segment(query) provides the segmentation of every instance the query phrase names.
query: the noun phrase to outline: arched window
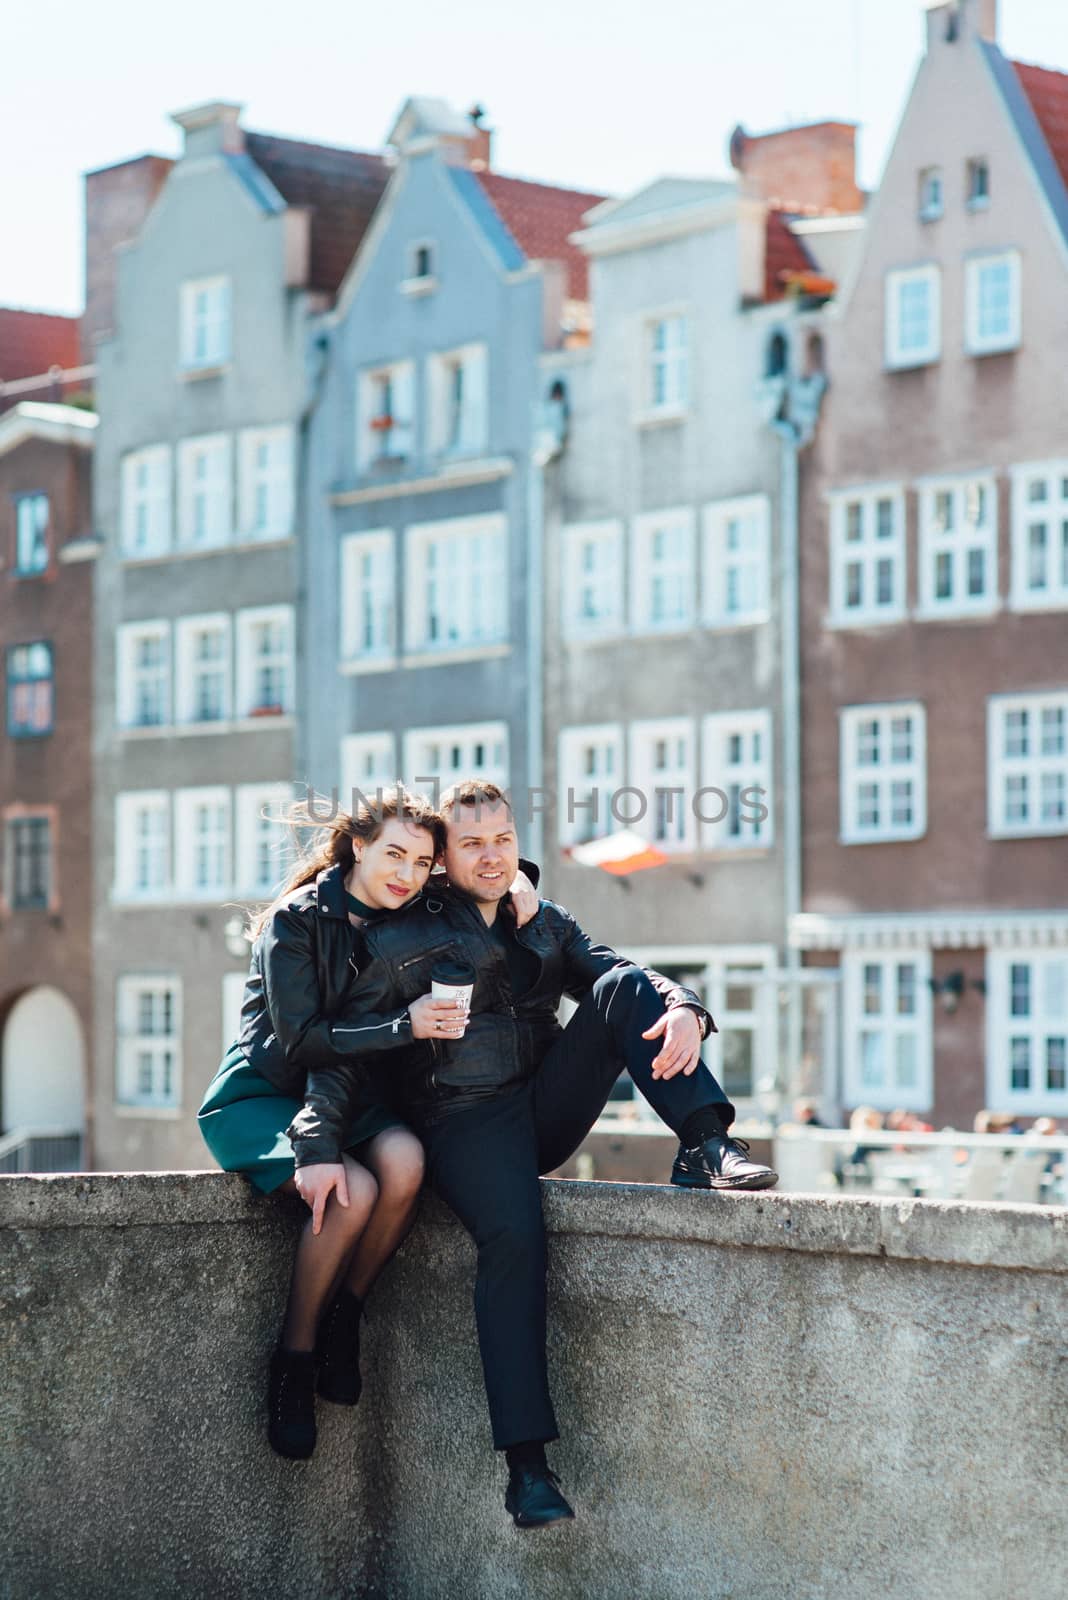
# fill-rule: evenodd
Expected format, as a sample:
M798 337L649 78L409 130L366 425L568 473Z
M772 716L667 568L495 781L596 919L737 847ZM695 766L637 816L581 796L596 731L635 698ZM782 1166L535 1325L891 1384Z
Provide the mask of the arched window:
M765 366L765 377L770 378L782 377L786 375L788 367L788 347L786 338L781 331L777 331L772 334L767 346Z

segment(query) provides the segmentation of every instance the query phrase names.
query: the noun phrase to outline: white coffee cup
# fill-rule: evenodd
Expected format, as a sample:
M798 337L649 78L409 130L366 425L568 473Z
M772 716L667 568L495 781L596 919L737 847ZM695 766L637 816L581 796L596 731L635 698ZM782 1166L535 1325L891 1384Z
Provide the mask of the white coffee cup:
M469 1014L475 979L474 969L469 964L449 961L440 963L434 967L431 976L431 994L435 1000L457 1000L465 1011Z

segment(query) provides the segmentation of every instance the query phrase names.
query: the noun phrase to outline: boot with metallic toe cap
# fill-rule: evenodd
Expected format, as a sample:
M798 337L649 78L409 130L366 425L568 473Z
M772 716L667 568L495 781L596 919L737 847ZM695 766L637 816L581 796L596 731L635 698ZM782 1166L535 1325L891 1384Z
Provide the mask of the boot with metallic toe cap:
M513 1468L510 1473L505 1502L506 1508L517 1526L523 1528L543 1527L557 1521L574 1518L574 1511L560 1492L556 1475L547 1468L524 1468Z
M701 1144L689 1149L680 1143L671 1176L671 1183L677 1186L703 1189L760 1190L772 1187L778 1182L778 1174L768 1167L758 1164L749 1158L749 1144L744 1140L730 1137L725 1134L714 1134Z

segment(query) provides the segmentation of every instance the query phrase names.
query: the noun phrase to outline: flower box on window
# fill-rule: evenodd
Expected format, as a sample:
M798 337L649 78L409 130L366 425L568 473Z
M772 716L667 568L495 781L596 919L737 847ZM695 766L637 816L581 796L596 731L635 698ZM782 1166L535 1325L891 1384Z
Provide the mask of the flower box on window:
M376 432L385 433L391 431L395 425L395 419L390 415L384 414L370 418L369 425L372 431Z
M250 717L258 717L279 716L284 714L284 709L282 705L278 704L267 704L269 705L256 706L251 709L249 713Z

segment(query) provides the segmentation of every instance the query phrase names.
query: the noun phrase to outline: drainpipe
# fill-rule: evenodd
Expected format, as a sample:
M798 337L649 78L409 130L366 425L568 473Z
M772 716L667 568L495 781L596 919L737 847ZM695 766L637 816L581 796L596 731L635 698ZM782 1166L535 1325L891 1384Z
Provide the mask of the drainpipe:
M527 504L527 738L526 742L528 785L531 791L544 788L544 584L545 512L545 472L550 463L560 456L566 440L568 420L567 400L562 391L536 403L532 422L533 442L528 465ZM540 807L529 821L529 850L532 858L543 864L544 822Z
M782 576L780 629L783 774L782 780L784 839L784 918L787 935L784 962L788 985L786 1057L794 1081L782 1086L785 1093L796 1093L796 1073L802 1055L801 956L789 937L793 922L801 909L801 799L799 619L798 454L801 442L797 428L792 421L776 419L771 423L780 441L780 515Z

